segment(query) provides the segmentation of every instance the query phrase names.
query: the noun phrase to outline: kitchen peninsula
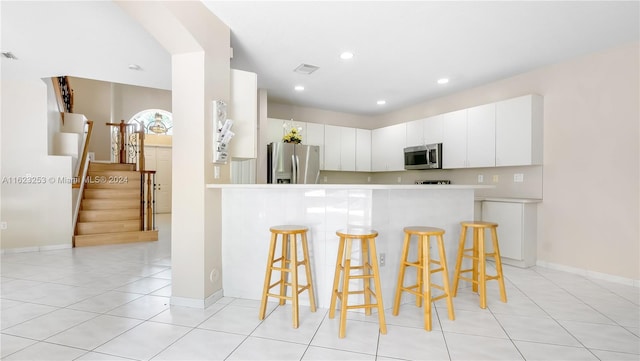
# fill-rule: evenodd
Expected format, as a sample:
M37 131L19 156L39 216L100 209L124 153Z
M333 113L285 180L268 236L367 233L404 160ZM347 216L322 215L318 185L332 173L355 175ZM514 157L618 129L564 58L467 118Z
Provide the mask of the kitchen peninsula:
M385 308L391 307L396 284L403 237L403 227L413 225L427 225L445 229L445 248L450 271L454 269L459 233L459 221L474 219L474 190L493 186L469 185L401 185L344 184L210 184L206 188L219 188L222 192L222 277L224 296L259 300L262 290L270 237L269 228L274 225L289 224L303 225L309 228L308 238L312 272L318 307L329 308L338 242L336 231L349 225L371 227L379 232L376 243L378 254L384 256L384 264L380 264L380 270ZM300 304L308 304L307 293L302 293Z

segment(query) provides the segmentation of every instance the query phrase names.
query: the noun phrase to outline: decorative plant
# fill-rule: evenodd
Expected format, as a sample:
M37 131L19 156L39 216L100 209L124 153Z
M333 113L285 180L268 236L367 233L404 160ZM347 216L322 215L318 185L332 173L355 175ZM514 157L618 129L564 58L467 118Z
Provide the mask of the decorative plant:
M288 143L293 143L297 144L301 143L302 139L301 135L296 127L292 127L288 133L283 136L283 142Z

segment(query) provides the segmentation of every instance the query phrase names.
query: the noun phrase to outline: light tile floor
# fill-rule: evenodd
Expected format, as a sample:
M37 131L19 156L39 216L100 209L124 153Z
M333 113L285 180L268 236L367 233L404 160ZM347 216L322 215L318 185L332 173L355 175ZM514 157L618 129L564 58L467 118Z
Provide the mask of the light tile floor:
M1 339L0 358L6 360L421 360L640 360L640 293L638 288L538 267L523 269L505 266L508 302L500 303L496 285L489 287L488 309L480 310L476 295L468 288L461 289L454 300L456 320L447 319L446 304L440 300L434 308L433 331L424 331L421 310L410 303L402 304L399 316L391 315L391 300L386 300L387 335L380 335L376 317L350 311L346 338L338 339L338 319L329 319L326 308L312 314L307 307L301 306L299 329L291 328L291 308L270 303L265 321L258 320L259 301L224 298L205 310L170 306L171 273L169 216L159 216L160 238L159 242L23 253L6 253L1 256L0 292L1 314Z

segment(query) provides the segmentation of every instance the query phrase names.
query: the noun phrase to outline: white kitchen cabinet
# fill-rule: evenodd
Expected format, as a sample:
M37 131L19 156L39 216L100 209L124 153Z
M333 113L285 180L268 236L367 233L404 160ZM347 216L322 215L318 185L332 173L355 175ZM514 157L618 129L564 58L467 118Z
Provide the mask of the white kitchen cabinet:
M491 103L444 114L443 119L444 124L443 129L443 168L451 169L456 168L483 167L491 167L495 166L495 104Z
M466 167L491 167L495 166L495 103L492 103L484 105L478 106L467 109L467 157Z
M467 165L467 109L456 111L443 114L444 127L443 128L443 168L451 169L460 168L465 168Z
M356 155L355 170L358 171L364 171L368 172L371 171L371 130L365 129L356 129L356 142L355 157Z
M257 102L257 75L254 73L232 69L230 79L231 86L230 87L231 100L227 107L227 117L233 120L232 130L235 135L230 144L230 154L232 158L257 158L257 139L258 135L257 124L258 113Z
M406 147L419 146L425 144L424 135L424 123L425 119L420 119L412 121L406 123Z
M268 118L267 121L267 143L278 142L282 141L282 139L285 133L285 124L287 121L282 119Z
M444 115L436 115L424 119L423 124L423 138L424 144L429 144L442 143L444 135Z
M354 128L329 125L325 125L324 170L345 171L355 171L356 155L356 129Z
M536 261L537 247L537 202L499 201L482 201L482 221L494 222L498 224L497 231L502 263L522 267L529 267L535 265ZM488 247L488 252L492 252L493 247Z
M543 98L538 95L532 94L502 101L496 103L496 166L511 166L534 165L542 164L543 156Z
M341 152L340 153L341 143L341 127L337 126L329 125L325 125L324 134L325 132L324 146L324 170L340 170Z
M399 171L404 170L404 149L406 146L406 123L402 123L394 125L380 128L372 130L372 149L371 153L372 159L372 171Z
M320 169L324 171L324 124L312 123L306 123L306 135L304 139L303 137L302 143L308 145L314 145L320 147L319 151L320 157Z

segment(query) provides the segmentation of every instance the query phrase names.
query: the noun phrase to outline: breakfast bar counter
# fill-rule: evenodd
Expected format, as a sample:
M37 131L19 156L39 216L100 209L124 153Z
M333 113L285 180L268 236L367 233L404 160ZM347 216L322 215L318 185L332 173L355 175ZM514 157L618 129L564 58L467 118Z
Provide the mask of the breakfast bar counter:
M385 308L392 307L393 295L395 290L403 240L403 227L415 225L439 227L445 230L445 246L450 272L454 267L459 233L459 221L474 219L474 194L476 189L489 188L493 186L469 185L412 185L344 184L210 184L206 187L222 189L222 284L224 296L259 300L261 295L269 247L270 227L283 224L303 225L309 228L308 236L312 275L318 307L329 308L334 270L337 256L338 237L335 231L351 226L363 226L375 229L379 234L376 241L378 256L384 255L384 264L380 264L380 272ZM301 294L300 304L308 304L307 292Z

